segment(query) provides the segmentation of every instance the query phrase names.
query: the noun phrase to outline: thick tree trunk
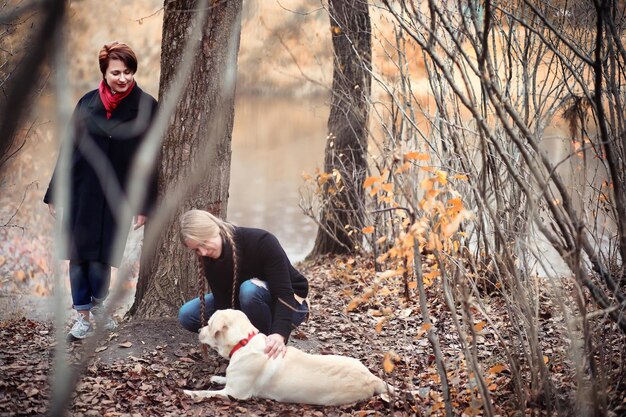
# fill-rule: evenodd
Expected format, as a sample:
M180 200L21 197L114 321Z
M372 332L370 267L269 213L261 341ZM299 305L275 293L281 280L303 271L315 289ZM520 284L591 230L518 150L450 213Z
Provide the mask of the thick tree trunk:
M167 1L165 5L162 46L160 92L160 101L167 95L175 74L179 69L180 61L194 18L194 12L200 7L210 6L203 30L203 37L185 90L170 121L162 147L162 156L159 168L159 200L167 199L176 186L191 185L184 195L189 196L176 203L178 210L170 215L166 226L155 231L147 224L146 239L156 239L155 249L150 253L144 250L134 304L129 313L133 317L174 316L183 302L195 296L198 290L198 270L194 254L181 244L178 234L178 218L184 211L194 208L207 210L220 217L226 216L230 172L236 65L240 37L242 0L202 2L187 0Z
M354 245L345 226L362 227L364 209L362 185L366 175L368 134L367 129L371 83L371 25L367 2L362 0L329 0L329 10L334 56L334 65L331 106L328 124L328 137L325 152L325 172L332 173L336 170L341 176L340 186L336 187L337 183L329 181L326 185L320 219L320 226L311 256L329 253L345 253L354 250Z

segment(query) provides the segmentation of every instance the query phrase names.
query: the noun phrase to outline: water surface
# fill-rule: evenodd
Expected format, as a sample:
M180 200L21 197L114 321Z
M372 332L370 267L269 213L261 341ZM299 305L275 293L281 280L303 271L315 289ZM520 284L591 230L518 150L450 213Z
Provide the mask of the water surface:
M230 195L228 207L228 219L238 225L263 228L277 235L292 263L302 260L312 249L317 229L314 221L304 215L299 206L299 189L304 183L302 172L312 173L315 169L323 166L328 106L323 99L280 98L274 97L241 97L236 101L232 148Z

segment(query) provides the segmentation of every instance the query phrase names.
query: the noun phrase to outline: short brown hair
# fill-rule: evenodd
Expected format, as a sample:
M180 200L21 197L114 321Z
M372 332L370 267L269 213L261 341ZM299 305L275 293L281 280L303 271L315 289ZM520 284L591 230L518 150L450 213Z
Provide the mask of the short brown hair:
M99 53L99 64L101 72L104 76L108 67L110 60L114 59L122 61L127 67L130 70L135 74L137 70L137 59L133 50L126 44L115 41L103 46Z

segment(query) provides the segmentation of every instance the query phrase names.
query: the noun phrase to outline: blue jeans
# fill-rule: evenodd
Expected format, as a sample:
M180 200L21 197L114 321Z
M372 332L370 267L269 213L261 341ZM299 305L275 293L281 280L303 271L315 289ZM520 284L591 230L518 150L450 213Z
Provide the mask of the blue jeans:
M96 304L101 304L107 296L109 290L111 271L110 265L95 261L70 261L69 270L70 282L73 308L78 311L90 310Z
M272 298L269 290L255 284L248 279L241 284L239 292L239 302L241 311L244 312L254 326L262 333L269 334L272 323ZM185 303L180 309L178 319L181 325L186 329L193 332L198 332L200 328L200 299L197 297ZM292 324L294 328L303 322L308 312L308 306L305 300L303 303L297 305L292 318ZM215 311L214 302L214 298L212 294L205 294L205 321L207 321Z

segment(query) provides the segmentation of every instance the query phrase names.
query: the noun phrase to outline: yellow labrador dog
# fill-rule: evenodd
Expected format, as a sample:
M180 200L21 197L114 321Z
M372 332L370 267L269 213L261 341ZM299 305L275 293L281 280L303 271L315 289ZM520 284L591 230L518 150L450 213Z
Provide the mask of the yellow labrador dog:
M266 344L266 336L259 333L242 311L230 310L217 310L210 319L207 326L201 328L199 336L200 342L211 346L222 356L230 360L225 377L211 376L211 382L225 385L222 390L183 391L194 399L214 397L223 398L231 397L243 400L255 397L270 399L283 402L300 403L319 405L339 405L364 400L371 396L394 391L384 381L374 375L361 363L357 359L335 355L314 355L305 353L288 345L286 355L271 360L264 351Z

